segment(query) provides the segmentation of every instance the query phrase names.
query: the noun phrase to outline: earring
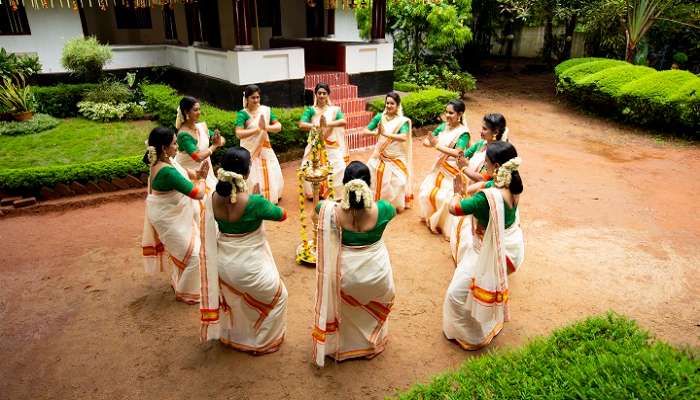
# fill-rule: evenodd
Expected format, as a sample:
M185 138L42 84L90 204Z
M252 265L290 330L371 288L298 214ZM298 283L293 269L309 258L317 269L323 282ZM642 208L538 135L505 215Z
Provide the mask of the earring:
M492 136L492 140L495 141L497 140L497 134L495 134Z

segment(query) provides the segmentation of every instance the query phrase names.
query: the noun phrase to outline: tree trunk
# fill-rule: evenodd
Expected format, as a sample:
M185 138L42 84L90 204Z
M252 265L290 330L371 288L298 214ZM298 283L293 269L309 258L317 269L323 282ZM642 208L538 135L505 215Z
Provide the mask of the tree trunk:
M571 54L573 41L573 36L577 21L577 17L574 15L566 22L565 35L565 39L563 51L562 55L564 60L571 58Z
M543 57L545 62L548 66L552 66L552 54L554 38L553 37L553 16L551 12L548 12L546 16L545 27L544 39L543 52Z
M629 31L627 30L625 31L626 37L626 51L625 60L630 63L633 63L636 46L636 44L631 41L630 38Z

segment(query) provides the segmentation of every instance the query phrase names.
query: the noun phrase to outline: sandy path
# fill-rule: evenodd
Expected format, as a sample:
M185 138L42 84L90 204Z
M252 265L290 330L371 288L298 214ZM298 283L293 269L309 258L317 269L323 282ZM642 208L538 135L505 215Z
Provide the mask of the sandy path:
M314 270L297 266L293 260L298 230L293 163L283 166L287 183L283 205L290 207L290 221L266 226L278 266L289 290L287 338L279 352L258 358L213 344L198 344L197 309L174 301L166 275L146 276L142 270L139 247L144 201L118 202L68 212L0 219L0 238L4 246L0 258L0 359L0 398L68 398L191 399L204 397L242 399L273 398L382 398L481 353L466 353L442 337L440 304L454 268L447 244L420 224L415 209L401 215L390 224L385 236L394 267L397 295L391 318L389 345L383 354L371 361L359 360L329 365L320 372L310 366L310 335ZM524 76L484 81L468 106L470 127L477 133L481 114L498 110L507 116L513 140L525 162L523 170L525 189L520 208L527 245L525 265L511 278L512 318L492 347L515 346L583 316L612 309L633 317L661 338L675 344L700 344L700 292L697 286L699 222L695 208L700 186L700 149L636 134L635 130L577 112L553 99L549 76ZM435 154L416 146L416 175L424 177ZM364 152L355 159L367 159Z

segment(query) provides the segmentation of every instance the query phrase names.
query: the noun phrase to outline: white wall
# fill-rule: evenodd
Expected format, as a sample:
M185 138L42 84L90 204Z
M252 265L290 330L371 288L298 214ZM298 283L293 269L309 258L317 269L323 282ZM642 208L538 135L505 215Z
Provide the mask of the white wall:
M346 67L345 71L350 74L367 72L371 72L393 70L393 42L381 43L349 44L345 46L346 51L345 56Z
M513 46L513 57L535 58L539 56L544 44L544 27L523 27L520 32L515 35ZM584 56L584 52L585 36L581 33L575 32L573 36L572 51L572 57L580 57ZM497 54L501 55L505 53L505 47L496 42L494 37L492 44L492 54ZM554 35L562 35L564 32L564 27L554 27Z
M335 33L334 40L341 41L362 41L360 36L353 10L349 9L336 9L335 14Z
M43 68L42 72L46 73L65 72L61 65L60 60L63 47L68 40L75 37L82 37L83 33L79 15L67 8L41 9L36 10L28 4L26 11L31 35L0 35L0 47L5 48L7 52L20 53L33 53L38 55Z
M238 85L245 85L255 83L303 79L305 75L304 60L304 49L298 48L246 51L221 51L198 48L166 45L126 45L122 46L111 46L114 56L112 61L107 65L105 69L131 68L170 65L185 70L225 80Z

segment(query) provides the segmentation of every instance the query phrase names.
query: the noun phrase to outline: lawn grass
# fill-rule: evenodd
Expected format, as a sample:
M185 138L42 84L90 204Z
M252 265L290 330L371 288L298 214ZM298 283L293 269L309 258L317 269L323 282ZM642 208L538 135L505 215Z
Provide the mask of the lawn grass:
M697 349L678 350L664 343L652 340L648 333L639 329L635 322L613 313L602 316L597 316L553 332L549 337L537 339L519 350L499 351L466 361L458 371L438 376L428 385L416 385L396 398L402 399L537 399L543 398L566 399L683 399L700 398L700 356Z
M107 123L95 122L80 118L68 118L56 127L39 133L20 136L0 136L0 169L70 164L111 159L142 154L145 150L144 142L147 138L151 129L157 125L153 121L123 121Z

